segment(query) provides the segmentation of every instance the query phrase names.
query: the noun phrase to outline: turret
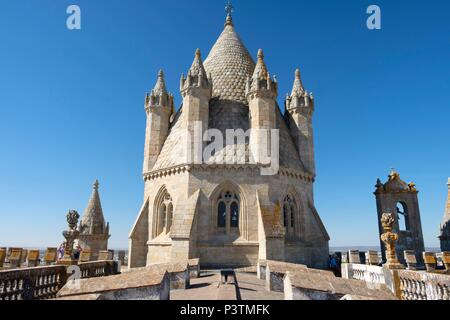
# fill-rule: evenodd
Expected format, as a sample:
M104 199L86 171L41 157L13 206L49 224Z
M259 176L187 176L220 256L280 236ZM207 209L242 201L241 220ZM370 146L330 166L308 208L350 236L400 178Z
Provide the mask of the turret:
M441 248L442 252L450 252L450 177L448 180L448 192L446 206L440 230L440 237L439 237L441 244Z
M271 155L269 151L271 143L270 138L271 130L276 128L276 110L277 106L276 102L277 94L277 83L275 78L271 78L264 61L264 55L261 48L258 52L258 60L252 78L247 79L246 88L246 97L249 104L251 133L250 138L250 146L253 159L256 163L266 162L266 157Z
M315 174L315 167L314 148L312 120L314 111L314 97L304 89L301 78L300 70L297 69L295 73L295 78L291 95L287 95L285 103L286 111L286 119L289 124L290 130L295 142L297 150L306 171L314 176Z
M209 104L212 94L212 86L210 77L207 76L202 60L200 50L197 48L193 63L188 73L186 78L182 75L180 82L180 89L183 100L183 107L182 111L184 115L183 126L188 130L187 139L188 162L202 163L202 144L203 133L208 129L209 121Z
M108 249L109 229L109 223L105 223L99 192L99 183L97 179L93 185L92 193L82 218L79 225L79 229L80 233L79 238L79 244L82 249L91 250L93 259L97 257L99 251Z
M144 155L144 163L143 170L144 174L150 172L155 164L168 134L170 125L170 118L174 110L174 103L173 96L167 92L163 71L160 70L156 84L152 91L146 95L145 104L145 109L147 117L146 133Z

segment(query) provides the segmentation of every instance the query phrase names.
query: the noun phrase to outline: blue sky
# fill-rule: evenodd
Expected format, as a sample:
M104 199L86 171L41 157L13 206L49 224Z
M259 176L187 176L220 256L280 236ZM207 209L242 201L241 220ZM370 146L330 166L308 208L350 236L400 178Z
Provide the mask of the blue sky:
M223 29L225 0L158 1L120 0L30 0L0 1L0 246L54 246L62 241L61 232L66 227L65 214L70 209L85 210L93 181L98 177L105 216L111 224L111 247L127 248L127 236L143 201L143 182L141 176L145 125L144 94L153 87L159 68L165 69L168 86L180 104L179 75L188 70L198 46L205 57ZM438 227L444 211L450 165L449 131L450 109L450 1L354 1L236 1L234 17L236 29L252 54L263 47L270 72L277 75L280 85L279 104L292 85L295 67L301 68L304 84L316 97L316 111L314 120L317 166L316 205L332 238L331 246L360 245L378 245L378 237L374 187L377 177L385 180L391 167L395 167L406 181L415 181L418 187L425 239L428 246L437 246ZM69 31L66 27L66 7L71 4L80 5L82 12L82 31ZM380 5L382 12L382 31L371 31L366 28L366 8L372 4Z

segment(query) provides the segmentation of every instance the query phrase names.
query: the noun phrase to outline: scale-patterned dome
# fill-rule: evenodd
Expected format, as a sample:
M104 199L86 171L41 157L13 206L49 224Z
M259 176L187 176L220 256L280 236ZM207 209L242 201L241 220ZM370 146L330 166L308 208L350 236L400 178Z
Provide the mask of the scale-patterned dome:
M208 75L211 74L213 85L213 98L217 98L220 100L227 100L239 102L247 104L245 93L246 82L247 78L252 76L255 67L255 63L248 51L235 31L231 18L230 16L226 22L224 30L213 47L204 63L204 66Z

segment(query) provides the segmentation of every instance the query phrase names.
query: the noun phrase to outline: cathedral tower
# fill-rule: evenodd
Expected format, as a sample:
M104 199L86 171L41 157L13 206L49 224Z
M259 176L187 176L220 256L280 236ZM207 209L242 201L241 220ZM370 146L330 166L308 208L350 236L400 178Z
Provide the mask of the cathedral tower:
M441 251L446 252L450 252L450 177L448 180L448 193L446 207L443 220L442 220L440 237L439 237L441 245Z
M247 80L246 89L246 95L248 100L251 132L250 141L250 146L253 158L256 163L263 163L267 161L263 156L269 156L270 138L271 130L276 128L276 111L277 85L276 80L271 78L264 61L264 55L262 49L259 49L256 66L252 77Z
M91 250L93 260L97 259L99 250L100 251L108 250L108 239L110 238L109 231L109 223L105 223L102 207L98 190L99 188L99 183L97 179L93 186L93 190L86 209L79 225L79 229L80 233L79 238L79 244L82 248Z
M411 250L415 251L418 264L423 266L423 259L422 255L425 250L418 199L418 191L412 182L408 184L402 180L397 172L394 169L389 176L388 181L384 184L378 179L375 192L377 207L380 236L385 232L381 224L381 220L383 213L393 213L396 219L393 231L399 235L399 239L396 246L397 250L397 255L401 263L405 264L403 251L407 250ZM383 261L386 261L385 250L385 245L381 240L381 245L383 256Z
M147 94L145 101L145 108L147 119L144 154L144 166L143 170L144 174L151 171L163 146L168 134L170 122L170 117L174 110L173 96L167 92L163 71L160 69L156 84L151 93Z
M225 26L203 63L199 49L187 75L181 77L180 84L182 103L176 113L169 117L172 104L151 102L150 106L146 142L147 165L144 169L144 200L129 236L129 268L136 268L151 264L200 258L203 267L214 268L254 266L259 260L272 259L303 264L318 268L326 268L329 254L329 236L315 207L313 190L315 177L303 162L310 165L313 151L311 128L307 115L292 122L291 129L277 102L277 80L269 75L262 50L259 50L256 63L236 31L231 14L232 6L228 4ZM292 132L298 125L309 142L294 137ZM159 84L150 97L166 96L165 88ZM206 129L213 138L209 144L199 139ZM312 97L302 101L309 106L298 111L303 114L311 107ZM301 98L302 91L294 90L291 110L295 109L295 93ZM270 139L279 136L279 149ZM202 145L208 159L202 159ZM249 157L248 150L253 151L254 157ZM269 171L266 159L271 162ZM164 83L160 74L159 83Z
M315 177L314 141L313 138L313 130L312 121L314 110L314 97L304 89L301 78L300 70L298 68L295 73L295 78L291 95L286 97L285 106L286 110L286 114L285 116L290 128L291 133L294 139L301 160L306 170Z
M203 157L202 148L203 144L198 142L202 141L203 133L208 129L209 115L209 103L212 92L212 86L206 74L202 59L200 50L197 48L194 60L186 78L182 75L180 82L180 90L183 100L183 111L186 115L185 118L184 126L188 133L187 150L188 162L192 163L201 164Z

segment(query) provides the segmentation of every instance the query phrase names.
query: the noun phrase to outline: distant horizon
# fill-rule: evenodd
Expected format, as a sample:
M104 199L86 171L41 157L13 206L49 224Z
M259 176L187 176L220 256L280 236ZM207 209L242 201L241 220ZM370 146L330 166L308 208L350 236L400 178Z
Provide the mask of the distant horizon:
M2 41L0 83L0 133L3 153L0 159L0 241L14 246L56 244L63 243L62 232L67 228L66 213L74 208L82 215L88 202L94 180L99 179L101 200L105 218L110 224L110 247L127 247L128 235L142 206L144 186L142 172L145 126L144 96L154 87L159 69L164 69L168 89L174 94L176 106L180 107L179 78L190 67L196 48L201 48L204 59L222 31L225 19L224 0L161 1L76 0L82 11L82 30L68 30L66 25L68 0L4 1L0 15L0 32ZM447 180L450 175L449 118L450 49L448 16L450 0L436 0L437 5L427 6L417 0L407 2L377 0L382 13L382 30L369 30L366 26L368 1L358 0L302 1L260 4L255 1L234 1L233 21L237 32L255 60L258 48L263 48L268 71L277 75L279 87L278 103L283 110L285 92L291 92L295 69L300 68L305 89L315 94L315 111L313 123L317 177L314 186L314 204L331 238L330 247L339 247L343 243L359 243L365 246L378 240L378 219L374 193L377 177L385 182L392 166L396 168L403 180L417 184L424 239L427 247L439 247L438 235L447 196Z

